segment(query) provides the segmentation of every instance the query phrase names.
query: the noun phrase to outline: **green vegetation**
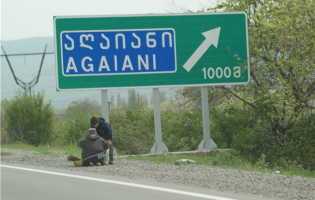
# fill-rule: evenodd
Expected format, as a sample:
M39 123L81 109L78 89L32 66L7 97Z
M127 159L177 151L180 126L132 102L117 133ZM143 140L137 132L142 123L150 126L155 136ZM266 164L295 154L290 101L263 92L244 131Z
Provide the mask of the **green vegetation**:
M157 163L175 164L175 161L182 159L190 159L195 161L195 163L180 162L181 165L200 165L213 166L228 169L251 171L254 171L270 173L274 173L279 170L281 174L288 175L293 175L312 178L315 178L315 173L304 169L299 166L292 164L286 168L284 167L277 166L270 168L263 157L253 164L243 159L236 151L230 150L220 150L218 149L207 152L201 152L193 154L185 155L174 155L166 154L162 155L142 156L139 155L120 158L116 158L116 160L122 159L128 160L132 160L149 161ZM71 155L78 157L82 156L81 155L81 149L74 145L70 145L59 147L54 147L41 145L37 146L32 146L21 143L17 143L13 144L6 144L1 146L1 148L12 149L19 149L27 151L33 151L36 153L47 155L65 155L65 157ZM1 156L9 156L13 153L1 152Z
M263 0L259 1L237 0L228 0L214 8L207 8L213 11L247 11L248 19L251 77L252 81L250 85L243 85L208 87L209 93L211 136L219 149L230 149L226 152L219 152L215 157L186 157L195 160L200 164L238 169L266 171L273 172L278 170L286 174L295 174L314 178L315 164L315 57L315 19L313 13L315 6L313 0ZM101 116L101 109L97 102L86 100L74 102L64 110L59 110L53 119L54 111L50 104L43 101L43 93L26 95L18 91L13 98L2 102L1 119L1 142L4 148L30 148L42 153L63 153L80 157L80 150L75 144L77 140L85 137L91 115ZM128 93L128 103L118 94L116 104L111 96L110 120L114 135L114 146L120 155L137 155L149 153L155 141L153 109L148 104L146 97L142 97L132 88ZM163 140L170 152L196 150L203 137L200 92L200 88L186 88L182 91L178 90L175 99L168 100L164 93L160 94L161 119ZM182 156L132 157L127 159L152 159L158 162L166 162L173 163ZM14 147L15 142L21 142L32 145L20 146ZM235 59L240 60L240 66L244 66L245 61L235 55Z
M44 92L41 92L28 94L22 90L18 90L10 101L6 100L2 103L5 115L4 114L4 119L6 123L4 128L7 133L9 138L14 141L20 141L32 145L47 144L50 140L53 133L53 123L54 111L51 105L51 102L44 102Z
M239 152L242 157L252 163L256 163L263 154L270 167L279 166L285 167L289 164L298 165L305 169L315 170L315 67L314 63L315 53L315 47L313 38L315 38L314 23L315 19L312 13L315 9L314 0L304 0L300 2L293 0L265 0L259 1L237 0L227 0L213 8L207 9L215 12L220 11L246 11L248 16L251 80L251 85L222 86L209 88L209 95L212 103L215 107L210 110L212 138L220 148L232 148ZM200 92L196 92L196 88L187 88L183 94L192 101L200 101ZM240 66L244 66L245 61L236 54L235 58L240 60Z
M212 151L217 153L213 155L205 154L195 155L189 154L191 155L163 155L141 156L132 156L125 158L121 159L134 160L149 161L159 163L174 164L176 160L185 159L190 159L195 161L195 163L180 162L181 165L200 165L213 166L228 169L263 172L270 173L274 173L279 170L280 174L289 175L293 175L312 178L315 178L315 173L310 171L311 170L306 170L302 169L297 166L293 167L287 169L282 167L277 166L270 168L268 167L268 163L261 161L255 164L251 164L251 163L241 158L240 156L236 155L236 152L230 151Z
M64 117L60 120L58 124L62 124L65 134L62 142L60 143L66 144L77 143L75 142L82 138L82 136L86 134L87 129L90 125L90 116L91 116L95 115L100 116L100 107L97 102L93 102L86 99L87 100L79 101L75 101L70 104L66 109Z
M1 152L1 156L8 156L12 155L12 153L6 152Z
M43 145L33 146L22 143L13 143L11 144L3 144L2 143L1 148L10 149L20 149L26 151L33 151L36 153L47 155L74 155L78 157L82 156L81 155L81 149L75 145L59 146L55 146Z

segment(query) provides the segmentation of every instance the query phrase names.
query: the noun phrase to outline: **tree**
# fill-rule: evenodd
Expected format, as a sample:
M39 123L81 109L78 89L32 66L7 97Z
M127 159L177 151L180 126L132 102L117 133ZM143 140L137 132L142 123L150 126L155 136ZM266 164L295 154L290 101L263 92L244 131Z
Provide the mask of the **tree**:
M90 126L90 120L91 116L101 116L100 111L101 110L100 106L97 101L91 101L87 99L83 99L85 100L78 101L74 101L67 107L64 118L63 119L66 133L65 140L66 144L74 143L80 139L85 135L87 131Z
M159 92L159 100L160 104L166 101L167 101L167 100L166 96L165 91L164 91L160 89ZM154 103L153 92L151 94L151 104L153 104Z
M128 154L141 154L149 152L154 143L154 125L153 110L143 106L139 106L135 109L119 107L111 108L111 125L113 130L114 138L114 142L115 148L121 152Z
M44 99L44 92L42 91L37 93L33 92L29 95L21 90L18 90L14 95L12 99L3 101L4 117L6 124L5 130L6 130L9 136L12 141L20 141L28 144L37 146L40 144L45 144L49 142L53 133L53 129L54 111L51 105L51 101L45 102Z
M117 95L117 106L124 107L126 107L126 101L124 97L123 99L120 95L120 94L119 92Z
M123 107L127 107L126 100L125 98L122 98L121 103L122 108Z
M162 103L161 112L162 128L163 140L170 151L189 151L198 149L198 145L199 145L203 138L202 123L202 117L200 108L185 109L183 110L171 109L174 108L170 103L168 106L166 105L167 110L163 108L166 102Z
M148 98L146 94L140 94L140 96L138 92L139 101L139 105L137 106L148 106Z
M118 93L117 96L117 106L122 106L122 102L120 101L122 101L121 98L120 93Z
M231 146L250 156L254 155L247 149L249 142L252 150L258 153L264 153L268 162L275 163L281 158L300 161L304 154L300 149L309 152L315 152L314 146L315 136L311 130L304 127L303 136L297 131L297 124L300 131L303 121L308 122L315 110L314 104L315 96L315 25L314 16L315 4L313 0L304 0L300 1L290 0L227 0L213 8L207 9L214 11L246 11L248 15L248 24L251 77L251 84L242 86L225 86L210 88L209 95L214 92L222 96L221 105L225 116L233 115L237 112L249 113L251 117L243 120L250 120L251 126L242 127L242 133L235 127L234 133L230 134ZM296 149L298 153L293 154L288 151L290 149ZM198 99L200 93L194 95L194 99ZM314 163L311 168L315 168Z
M113 95L112 94L110 99L111 107L114 107L115 105L115 99Z
M250 107L259 120L269 123L270 130L265 130L264 137L270 138L268 146L269 150L267 154L269 159L284 156L288 159L291 155L284 155L289 144L292 145L291 141L293 137L290 135L303 114L315 112L312 103L315 98L315 59L315 28L314 14L315 6L313 0L293 1L295 0L263 0L259 1L235 0L229 0L224 3L218 5L216 9L222 9L226 11L235 11L246 10L248 13L250 57L251 74L252 82L250 86L219 87L220 89L227 92L243 102L246 106ZM294 145L305 146L306 142L295 141ZM309 132L305 137L312 138L312 132ZM297 155L294 159L298 159ZM280 151L275 151L275 148ZM279 155L274 155L279 152Z
M138 96L135 90L136 89L129 89L128 92L128 107L131 108L135 109L136 108L138 104L138 100L137 96Z

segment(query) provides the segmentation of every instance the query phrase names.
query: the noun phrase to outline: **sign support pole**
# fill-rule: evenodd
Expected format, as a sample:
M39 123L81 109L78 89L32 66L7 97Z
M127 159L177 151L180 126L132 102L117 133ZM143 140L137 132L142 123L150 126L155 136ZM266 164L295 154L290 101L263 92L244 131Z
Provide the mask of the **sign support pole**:
M155 133L155 137L156 141L152 148L151 149L151 154L158 153L167 153L168 151L168 149L162 140L161 124L160 111L160 107L159 96L160 98L159 92L159 88L153 88L154 114Z
M110 123L109 114L109 108L108 95L108 91L106 90L101 90L101 99L102 111L102 115L108 123Z
M109 106L108 95L108 91L106 90L101 90L101 99L102 111L102 115L108 123L110 123L109 112ZM116 157L117 155L117 153L115 149L113 147L113 156Z
M210 132L209 115L209 111L208 94L208 90L206 86L202 86L201 88L202 100L202 105L203 123L203 132L204 138L199 145L199 151L213 149L211 148L216 148L217 146L214 142L210 137Z

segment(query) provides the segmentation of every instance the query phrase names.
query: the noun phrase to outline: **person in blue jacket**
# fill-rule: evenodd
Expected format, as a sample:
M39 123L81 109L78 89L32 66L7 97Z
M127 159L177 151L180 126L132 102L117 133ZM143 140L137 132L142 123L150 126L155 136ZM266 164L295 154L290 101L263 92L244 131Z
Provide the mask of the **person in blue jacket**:
M113 154L113 145L112 140L113 142L113 136L111 127L109 123L104 120L106 119L102 118L99 118L95 116L92 116L90 120L91 126L91 128L95 128L99 136L105 139L108 145L109 153L109 164L113 164L114 159Z

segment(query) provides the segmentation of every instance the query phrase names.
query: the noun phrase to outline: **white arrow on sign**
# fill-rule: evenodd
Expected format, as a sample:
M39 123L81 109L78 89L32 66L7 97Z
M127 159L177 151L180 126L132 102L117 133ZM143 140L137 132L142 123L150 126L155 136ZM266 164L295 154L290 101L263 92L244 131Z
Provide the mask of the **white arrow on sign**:
M188 72L189 72L198 61L201 57L207 50L211 45L213 45L217 48L219 38L220 30L221 27L219 27L202 33L206 39L202 42L202 43L192 55L186 62L183 66Z

